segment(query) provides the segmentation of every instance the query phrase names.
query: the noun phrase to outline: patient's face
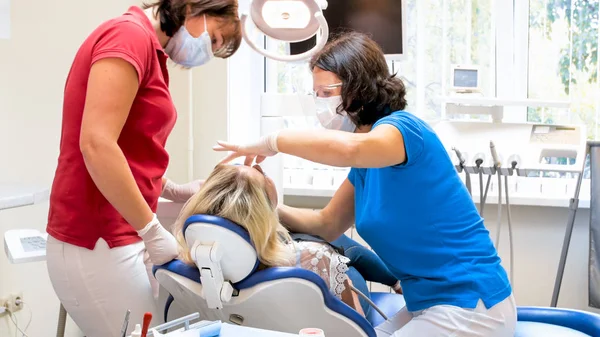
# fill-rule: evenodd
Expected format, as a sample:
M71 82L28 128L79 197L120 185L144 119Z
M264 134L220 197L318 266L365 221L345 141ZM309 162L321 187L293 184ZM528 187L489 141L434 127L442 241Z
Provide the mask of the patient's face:
M274 181L270 177L266 176L262 169L259 165L255 165L251 167L247 166L239 165L241 166L236 166L241 170L246 170L249 175L252 179L256 179L260 181L264 179L265 188L268 196L271 202L275 206L277 206L278 202L277 192Z

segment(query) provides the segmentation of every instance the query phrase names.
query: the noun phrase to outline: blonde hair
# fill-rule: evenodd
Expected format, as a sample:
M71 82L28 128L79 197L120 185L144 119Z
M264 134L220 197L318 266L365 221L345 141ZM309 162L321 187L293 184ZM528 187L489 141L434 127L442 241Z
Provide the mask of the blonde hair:
M173 228L174 234L180 244L180 259L190 265L194 264L188 247L183 234L183 227L187 218L196 214L205 214L223 217L243 227L247 230L256 250L260 262L268 266L286 266L294 264L295 254L291 246L284 241L291 241L288 233L279 222L276 211L267 194L264 181L260 179L254 179L247 171L231 165L218 165L209 176L200 190L185 204L176 221Z

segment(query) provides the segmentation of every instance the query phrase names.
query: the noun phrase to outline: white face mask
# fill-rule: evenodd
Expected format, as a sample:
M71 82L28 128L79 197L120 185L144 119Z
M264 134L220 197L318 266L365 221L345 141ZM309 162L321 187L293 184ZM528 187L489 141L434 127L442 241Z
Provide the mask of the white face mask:
M204 19L205 32L199 37L195 39L187 30L183 24L180 28L168 42L165 48L165 51L174 62L185 67L189 68L204 65L213 58L212 41L207 29L206 15L205 14Z
M326 97L328 98L317 97L315 98L316 112L318 118L322 126L328 129L350 132L355 132L356 126L350 119L345 111L341 111L341 115L337 113L337 107L342 104L342 100L341 96Z

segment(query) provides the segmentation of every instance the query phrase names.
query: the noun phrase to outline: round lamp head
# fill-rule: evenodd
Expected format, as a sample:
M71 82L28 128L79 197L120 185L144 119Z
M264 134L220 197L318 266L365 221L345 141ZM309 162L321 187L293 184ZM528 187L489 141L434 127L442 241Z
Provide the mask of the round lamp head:
M316 34L321 25L315 17L315 13L322 11L316 0L252 0L250 11L250 16L256 27L266 35L274 39L287 42L297 42L307 40Z

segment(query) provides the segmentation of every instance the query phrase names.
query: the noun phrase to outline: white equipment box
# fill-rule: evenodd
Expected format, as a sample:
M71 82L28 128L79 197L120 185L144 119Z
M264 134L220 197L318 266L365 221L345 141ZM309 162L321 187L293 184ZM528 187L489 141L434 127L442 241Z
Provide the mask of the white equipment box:
M5 252L10 262L14 264L39 261L44 261L46 258L46 245L48 234L46 233L40 233L39 231L32 229L24 229L20 230L10 230L5 233L4 240Z
M477 173L477 159L484 161L480 167L487 174L493 174L494 165L490 149L490 140L494 143L498 158L501 163L502 170L509 170L516 161L516 174L520 176L526 176L530 173L545 172L580 172L585 160L586 138L586 130L584 125L563 126L520 123L497 123L449 120L440 122L433 127L445 146L455 165L459 166L459 160L453 148L459 149L465 160L465 170L470 173Z

